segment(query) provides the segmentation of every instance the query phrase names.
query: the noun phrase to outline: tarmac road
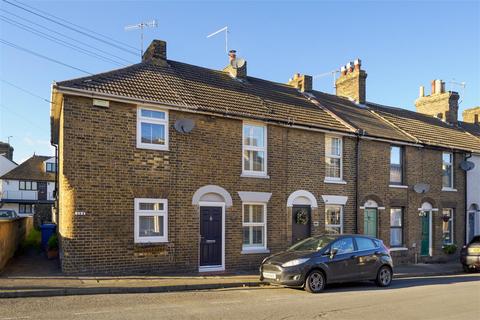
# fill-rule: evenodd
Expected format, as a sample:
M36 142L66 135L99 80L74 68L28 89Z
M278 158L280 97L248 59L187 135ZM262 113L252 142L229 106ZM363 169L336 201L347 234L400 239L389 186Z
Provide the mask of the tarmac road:
M324 293L313 295L300 290L277 287L227 289L221 290L148 294L124 294L6 299L0 299L0 320L33 319L77 319L213 319L423 319L478 319L480 312L480 273L459 275L402 279L394 280L391 287L384 289L369 283L346 284L328 287Z

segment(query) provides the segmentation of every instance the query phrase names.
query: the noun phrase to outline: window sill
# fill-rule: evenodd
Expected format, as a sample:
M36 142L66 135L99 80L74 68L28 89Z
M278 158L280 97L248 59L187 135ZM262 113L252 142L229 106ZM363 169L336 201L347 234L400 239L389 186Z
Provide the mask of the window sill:
M159 146L144 144L137 144L137 149L151 150L160 151L169 151L169 150L168 146Z
M405 247L394 247L389 249L390 252L395 251L406 251L409 249Z
M259 174L259 175L247 173L242 173L240 176L240 177L245 178L253 178L266 179L270 179L270 176L265 174Z
M395 188L408 189L408 186L406 185L389 185L390 188Z
M444 186L441 190L441 191L452 192L457 192L458 190L453 188L445 187Z
M347 182L343 180L339 180L327 178L325 178L324 181L324 183L335 184L347 184Z
M269 249L261 248L243 248L241 252L241 254L261 254L270 253L270 251Z
M168 244L168 240L162 239L160 240L135 240L134 244L137 246L153 246L165 244Z

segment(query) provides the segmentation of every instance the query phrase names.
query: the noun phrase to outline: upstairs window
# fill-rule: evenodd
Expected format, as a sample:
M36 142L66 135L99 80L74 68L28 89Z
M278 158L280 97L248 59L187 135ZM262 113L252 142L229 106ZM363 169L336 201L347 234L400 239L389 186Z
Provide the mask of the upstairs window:
M390 184L395 185L402 185L403 183L403 150L401 147L397 146L391 146L390 151Z
M47 162L46 165L46 172L55 172L57 171L56 164L56 163Z
M326 148L325 153L326 171L325 176L327 180L342 180L342 176L343 172L342 167L342 139L339 137L334 137L326 136L326 140L325 145Z
M445 188L453 188L453 154L449 152L444 152L443 155L442 159L443 157L442 172L443 170L442 177L442 187Z
M243 123L243 173L247 175L251 175L266 176L267 174L266 162L267 156L266 127L266 126L247 123Z
M33 181L20 181L19 184L19 190L31 190L36 191L37 189L37 182Z
M168 150L168 111L139 107L137 110L137 147L140 148L160 150Z
M168 204L167 199L136 198L134 202L135 208L135 219L134 224L135 234L134 238L136 243L161 242L168 242Z

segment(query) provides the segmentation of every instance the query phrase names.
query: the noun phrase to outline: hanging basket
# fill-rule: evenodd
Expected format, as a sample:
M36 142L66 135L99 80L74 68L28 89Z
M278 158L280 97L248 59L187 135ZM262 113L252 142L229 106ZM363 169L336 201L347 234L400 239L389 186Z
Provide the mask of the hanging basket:
M446 215L444 215L443 214L442 219L444 222L448 222L450 220L450 216Z
M308 214L306 210L304 209L302 209L298 211L296 215L296 223L299 224L305 225L308 224L309 220Z

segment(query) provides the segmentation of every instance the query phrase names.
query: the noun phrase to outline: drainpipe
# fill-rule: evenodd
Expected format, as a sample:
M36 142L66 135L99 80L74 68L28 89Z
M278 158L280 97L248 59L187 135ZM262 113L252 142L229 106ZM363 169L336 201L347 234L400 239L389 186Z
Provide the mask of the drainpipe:
M356 174L355 185L355 232L353 233L358 233L359 228L358 224L359 224L358 218L359 212L359 183L360 161L360 136L365 134L364 130L361 129L357 131L356 140L356 152L355 156L356 162L355 176Z
M55 179L54 198L56 211L57 217L58 215L58 188L59 172L59 168L58 149L58 145L52 142L51 144L55 149L55 166L56 164ZM58 225L58 220L57 223Z
M468 244L467 243L468 236L467 232L468 216L468 199L467 195L468 191L468 185L467 181L468 177L468 171L464 171L465 173L464 193L465 201L464 200L465 206L465 216L464 231L465 235L464 240L464 245ZM472 157L472 153L467 153L469 154L465 154L465 161Z

